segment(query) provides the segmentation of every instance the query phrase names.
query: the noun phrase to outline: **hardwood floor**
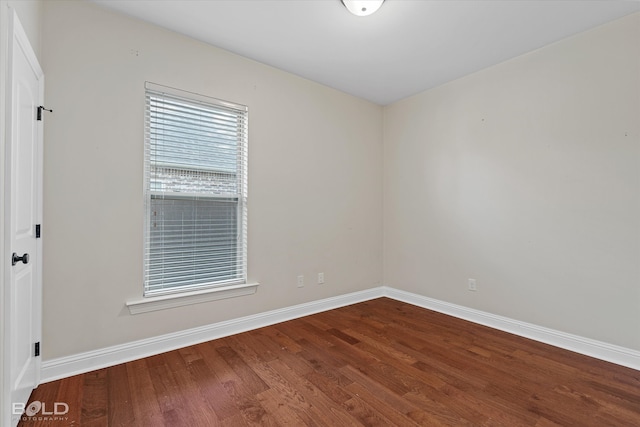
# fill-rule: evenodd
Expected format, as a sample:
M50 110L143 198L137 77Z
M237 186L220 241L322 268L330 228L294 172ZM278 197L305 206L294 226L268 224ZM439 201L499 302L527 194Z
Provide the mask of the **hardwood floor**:
M70 408L65 420L25 420L21 426L243 426L247 425L334 426L557 426L640 426L640 372L525 339L386 298L381 298L233 336L41 385L32 395L31 400L51 405L55 402L66 402Z

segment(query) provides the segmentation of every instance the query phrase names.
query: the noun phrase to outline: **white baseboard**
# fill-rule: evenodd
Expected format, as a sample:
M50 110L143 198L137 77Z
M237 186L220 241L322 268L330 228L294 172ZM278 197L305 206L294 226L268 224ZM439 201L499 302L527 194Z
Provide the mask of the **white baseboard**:
M44 383L71 376L200 343L333 309L381 297L387 297L531 339L624 366L640 370L640 352L622 347L550 329L442 301L384 286L362 291L297 305L182 331L74 355L43 361L40 382Z
M275 310L195 328L123 344L55 359L42 361L41 383L44 383L146 357L188 346L267 326L305 316L377 298L383 296L383 287L377 287L372 289L329 298Z
M635 350L579 336L551 329L493 314L457 305L388 287L384 287L384 295L390 298L435 311L503 331L585 355L634 369L640 371L640 351Z

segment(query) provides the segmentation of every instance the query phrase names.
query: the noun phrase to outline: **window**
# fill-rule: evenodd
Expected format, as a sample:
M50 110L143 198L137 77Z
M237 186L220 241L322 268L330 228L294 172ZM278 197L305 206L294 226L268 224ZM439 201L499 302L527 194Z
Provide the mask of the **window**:
M146 82L145 147L145 206L146 230L144 242L144 296L152 296L246 283L247 173L247 107L157 85Z

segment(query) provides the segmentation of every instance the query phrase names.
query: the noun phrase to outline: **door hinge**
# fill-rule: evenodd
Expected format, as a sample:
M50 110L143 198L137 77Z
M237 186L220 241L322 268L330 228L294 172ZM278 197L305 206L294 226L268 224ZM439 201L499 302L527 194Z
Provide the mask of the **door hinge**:
M36 224L35 227L35 237L37 238L41 238L41 226L40 224Z
M37 109L37 119L38 121L42 121L42 110L44 110L52 113L53 111L52 109L48 109L43 106L38 106Z
M36 357L40 356L40 342L36 342L34 345L34 357Z

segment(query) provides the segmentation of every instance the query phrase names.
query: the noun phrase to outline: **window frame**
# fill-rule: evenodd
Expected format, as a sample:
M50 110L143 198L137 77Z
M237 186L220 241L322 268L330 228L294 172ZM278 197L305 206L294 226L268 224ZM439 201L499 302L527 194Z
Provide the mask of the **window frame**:
M195 294L211 291L237 290L247 284L247 233L248 145L248 107L243 105L145 81L144 157L144 220L143 253L143 297L153 299ZM152 185L152 167L151 150L153 142L151 135L151 103L150 98L164 97L218 112L222 111L235 114L238 121L236 164L236 194L193 193L176 191L163 191ZM237 268L229 268L228 271L236 271L234 279L214 280L204 283L194 283L155 289L149 286L148 278L151 267L150 255L151 251L151 210L152 200L167 194L167 198L193 200L196 204L199 199L204 201L236 199L236 243L235 256L230 257L243 264ZM202 170L196 166L182 165L178 167L187 173ZM210 170L209 173L225 173L221 170Z

